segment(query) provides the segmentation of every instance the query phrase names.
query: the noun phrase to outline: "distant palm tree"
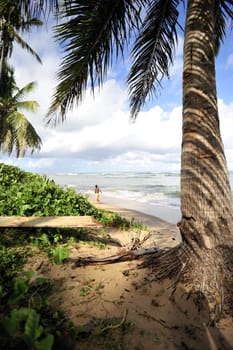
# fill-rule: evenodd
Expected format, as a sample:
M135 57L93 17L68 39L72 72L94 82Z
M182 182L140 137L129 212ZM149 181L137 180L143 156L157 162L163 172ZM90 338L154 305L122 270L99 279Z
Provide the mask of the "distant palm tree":
M104 0L100 1L90 0L73 1L61 12L62 22L56 28L56 39L60 41L64 50L64 57L58 75L58 84L47 117L48 123L56 123L65 119L68 110L76 103L80 104L89 85L94 93L96 86L101 86L114 57L124 56L124 50L132 37L136 37L132 53L132 64L128 78L132 119L136 118L138 113L145 103L147 97L153 95L159 87L164 76L169 76L169 67L172 63L177 37L179 7L183 2L187 7L184 40L183 102L183 126L181 184L181 208L182 216L179 225L183 241L181 245L173 250L170 255L163 260L165 268L159 274L166 276L170 273L176 274L182 271L193 287L205 294L209 301L215 299L217 304L223 304L223 294L230 299L229 284L233 282L229 267L233 265L231 257L233 253L233 216L231 190L222 140L220 135L216 88L215 65L215 56L225 35L225 29L228 19L233 19L233 0L133 0Z
M31 111L35 111L38 106L37 101L22 101L25 94L33 90L35 86L34 82L27 84L23 89L18 89L15 83L14 72L9 66L8 61L12 54L13 50L13 43L15 42L30 53L41 63L41 60L37 53L28 45L22 37L21 33L30 31L33 26L40 26L44 23L40 19L36 17L38 7L37 2L9 0L0 1L0 150L3 152L8 152L9 156L15 150L17 157L24 156L26 151L29 149L33 152L41 147L41 140L31 123L27 119L21 110ZM42 7L40 9L43 13Z
M33 152L40 149L42 142L36 131L25 115L22 111L34 112L38 107L38 103L35 101L28 101L24 100L25 94L29 93L35 88L35 82L31 82L21 89L17 88L14 81L13 72L9 67L4 67L0 88L1 94L0 101L0 148L1 152L6 152L10 155L14 151L16 152L16 156L20 157L24 156L26 151L30 149ZM5 92L3 91L5 86Z

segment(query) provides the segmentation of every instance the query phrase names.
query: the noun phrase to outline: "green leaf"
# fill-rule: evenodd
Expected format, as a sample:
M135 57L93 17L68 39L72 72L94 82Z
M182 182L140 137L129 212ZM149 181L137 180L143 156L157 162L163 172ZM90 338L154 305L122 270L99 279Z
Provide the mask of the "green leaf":
M28 291L29 286L28 284L28 280L27 280L24 278L18 278L15 282L14 286L14 290L12 295L9 299L9 303L12 304L16 303L17 302L21 299L25 297L25 295Z
M54 336L50 334L45 338L40 341L41 342L37 341L35 345L36 345L36 349L39 350L51 350L53 346L54 340Z
M38 239L40 240L44 243L48 243L49 244L50 243L49 238L47 234L42 234L40 238Z
M25 320L27 318L30 311L28 308L21 308L19 309L13 309L11 312L10 316L4 317L1 323L6 331L10 336L14 336L18 329L19 329L19 325L21 321Z
M28 281L30 281L34 274L35 273L31 270L27 270L29 271L25 271L25 275Z
M54 251L53 252L53 253L55 264L59 265L63 263L63 261L69 257L69 249L66 247L65 247L60 246L56 247Z
M27 320L25 324L25 330L24 332L28 339L29 339L30 343L33 341L38 339L41 335L43 331L43 327L39 325L40 317L40 315L36 313L36 311L32 309L29 314Z

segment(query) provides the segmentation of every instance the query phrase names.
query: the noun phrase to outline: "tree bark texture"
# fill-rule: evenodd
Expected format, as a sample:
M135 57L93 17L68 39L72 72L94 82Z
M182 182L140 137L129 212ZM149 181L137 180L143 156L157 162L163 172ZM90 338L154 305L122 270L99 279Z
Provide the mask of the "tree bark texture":
M181 176L181 205L182 219L180 223L180 228L183 239L192 247L209 248L209 249L232 242L232 199L228 173L223 144L220 133L217 100L215 70L214 37L214 7L211 0L189 0L188 5L185 31L184 52L183 83L183 130Z

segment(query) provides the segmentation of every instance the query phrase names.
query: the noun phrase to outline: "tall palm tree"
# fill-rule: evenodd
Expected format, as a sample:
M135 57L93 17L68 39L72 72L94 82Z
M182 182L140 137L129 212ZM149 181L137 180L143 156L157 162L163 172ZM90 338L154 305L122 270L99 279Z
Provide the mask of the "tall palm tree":
M28 84L21 89L18 89L15 84L13 70L8 67L4 66L0 87L0 149L2 152L6 152L10 155L14 151L16 152L16 156L20 157L24 156L26 151L30 149L32 153L37 149L38 151L41 146L41 139L32 125L28 120L22 111L34 112L38 107L38 103L35 101L24 100L24 96L32 91L35 87L35 81Z
M147 97L154 94L161 83L162 78L169 75L169 67L173 60L177 37L178 19L178 6L182 4L187 5L184 41L183 96L183 125L181 183L181 208L182 216L179 226L183 240L181 245L173 249L167 258L163 259L164 275L181 272L200 293L204 293L210 302L215 294L215 304L223 304L224 287L226 299L231 295L226 292L232 280L231 268L232 270L233 224L232 198L226 162L219 127L215 71L215 57L225 34L225 28L228 18L233 19L233 0L117 0L113 2L109 0L82 0L73 2L61 12L62 24L58 24L56 31L56 38L64 47L64 56L58 75L58 84L47 117L48 124L65 120L67 112L75 101L78 105L82 100L86 89L89 83L94 93L96 87L101 85L115 56L123 56L125 47L129 42L131 35L137 35L132 52L132 64L128 78L131 112L132 118L136 118Z

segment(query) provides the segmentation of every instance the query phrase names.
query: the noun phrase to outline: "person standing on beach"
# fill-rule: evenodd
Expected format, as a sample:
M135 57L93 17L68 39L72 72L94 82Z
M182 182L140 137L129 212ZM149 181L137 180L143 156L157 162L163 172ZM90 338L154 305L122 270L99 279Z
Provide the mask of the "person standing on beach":
M102 193L102 192L98 185L95 185L95 189L94 190L95 194L96 202L99 202L100 198L100 193Z

